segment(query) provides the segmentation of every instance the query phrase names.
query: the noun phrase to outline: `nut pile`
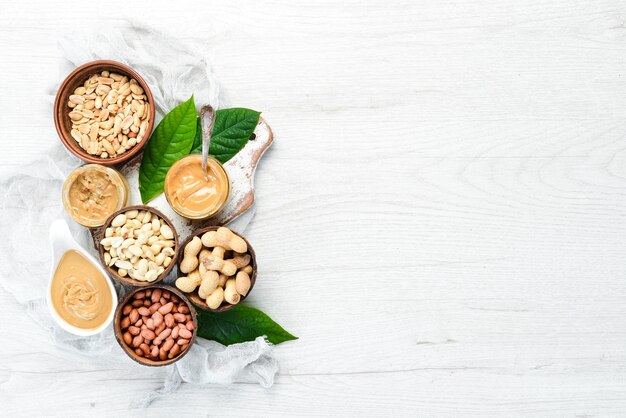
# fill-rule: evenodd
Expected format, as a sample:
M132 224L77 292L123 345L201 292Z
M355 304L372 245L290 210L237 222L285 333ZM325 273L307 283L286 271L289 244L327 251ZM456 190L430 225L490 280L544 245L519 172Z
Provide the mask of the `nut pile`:
M224 301L233 305L239 303L241 296L247 295L251 285L250 277L253 270L251 264L251 256L248 252L246 241L225 227L221 227L216 231L209 231L200 238L196 236L184 247L184 256L179 266L181 272L188 275L176 279L176 287L184 292L190 293L198 289L198 294L207 304L212 309L217 309Z
M97 155L104 159L119 156L139 143L149 135L148 128L150 117L150 106L143 89L135 79L130 79L124 75L104 71L91 75L84 85L75 89L73 94L69 96L68 107L72 109L68 114L72 124L71 135L81 147L91 155Z
M124 277L128 276L135 280L151 282L157 279L171 263L175 252L175 246L174 233L164 220L148 211L129 210L116 216L105 230L105 237L100 242L104 249L104 261L107 266L116 268L119 276Z
M120 325L123 340L126 345L134 350L137 355L154 360L162 360L171 359L183 353L189 345L193 336L194 324L189 307L179 297L167 290L156 288L138 292L123 306Z

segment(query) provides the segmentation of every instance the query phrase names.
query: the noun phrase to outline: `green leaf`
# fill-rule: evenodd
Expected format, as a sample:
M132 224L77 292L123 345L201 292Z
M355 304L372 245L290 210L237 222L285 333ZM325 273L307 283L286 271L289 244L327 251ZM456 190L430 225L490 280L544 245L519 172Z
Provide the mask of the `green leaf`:
M228 311L218 313L214 312L197 310L198 330L198 336L227 345L248 341L252 341L259 336L265 335L270 343L277 344L287 341L297 339L260 310L244 305L238 305Z
M143 204L148 202L163 192L165 176L173 163L189 153L192 147L196 133L197 119L193 94L189 100L177 106L164 117L154 131L145 147L139 173L139 187Z
M227 109L221 109L216 111L216 117L211 138L209 153L222 163L226 162L239 152L247 143L254 131L259 121L260 112L244 108L231 108ZM201 134L199 140L195 141L191 153L202 153Z

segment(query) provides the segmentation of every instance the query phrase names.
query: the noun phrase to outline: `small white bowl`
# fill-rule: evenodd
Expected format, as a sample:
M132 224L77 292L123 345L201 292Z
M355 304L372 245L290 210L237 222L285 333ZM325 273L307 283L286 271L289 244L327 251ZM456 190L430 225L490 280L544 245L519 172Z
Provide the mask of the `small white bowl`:
M110 278L98 260L91 255L80 245L74 239L65 220L59 219L52 223L50 229L50 239L52 251L52 261L51 272L46 297L48 306L51 314L56 323L64 330L78 336L89 336L97 334L102 331L112 322L118 302L117 294ZM62 257L69 250L76 250L94 265L106 279L112 299L112 309L105 322L97 328L87 330L73 326L64 321L54 309L51 298L51 289L52 281L58 265Z

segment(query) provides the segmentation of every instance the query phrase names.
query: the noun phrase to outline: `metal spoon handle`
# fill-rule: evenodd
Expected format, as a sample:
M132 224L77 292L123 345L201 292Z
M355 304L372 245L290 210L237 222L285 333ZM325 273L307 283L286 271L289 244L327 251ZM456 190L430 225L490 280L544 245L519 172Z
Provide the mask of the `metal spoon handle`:
M207 162L210 144L211 136L215 120L215 110L209 105L204 105L201 109L201 116L202 138L202 165L203 171L207 172Z

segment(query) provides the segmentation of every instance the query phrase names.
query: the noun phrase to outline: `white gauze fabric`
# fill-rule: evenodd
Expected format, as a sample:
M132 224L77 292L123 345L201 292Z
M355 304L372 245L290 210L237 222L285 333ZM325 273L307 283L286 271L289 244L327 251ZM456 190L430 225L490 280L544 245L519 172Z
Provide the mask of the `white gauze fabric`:
M49 225L55 219L66 218L77 241L93 251L88 231L71 220L64 211L61 200L62 183L71 170L83 163L61 146L51 121L50 132L50 144L57 144L31 164L1 176L0 189L1 203L0 232L5 239L0 244L0 285L15 296L34 320L47 330L54 345L80 358L87 357L102 364L115 364L121 361L131 362L117 345L110 325L104 332L92 337L78 337L64 331L51 320L45 298L45 293L51 272L51 253L48 240ZM92 35L73 34L59 42L64 56L73 67L94 59L113 59L127 64L137 70L149 84L155 99L158 118L194 93L197 103L210 103L217 107L219 103L219 88L213 72L203 54L192 46L173 39L162 33L142 26L126 24L121 29ZM245 382L255 382L267 387L271 386L279 365L272 353L272 347L262 336L253 341L226 347L216 342L199 339L184 358L170 366L162 388L135 402L134 406L146 405L154 399L177 389L183 381L194 384ZM236 221L235 229L243 232L251 219L253 210ZM54 85L49 99L50 105L58 87ZM118 285L118 295L122 295L124 289Z

